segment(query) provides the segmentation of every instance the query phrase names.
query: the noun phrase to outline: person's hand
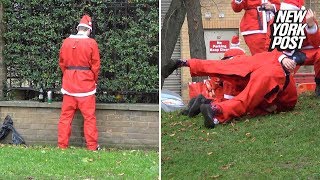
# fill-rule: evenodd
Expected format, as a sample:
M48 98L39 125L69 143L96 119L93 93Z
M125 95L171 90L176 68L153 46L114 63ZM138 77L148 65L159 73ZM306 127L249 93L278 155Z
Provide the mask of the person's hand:
M290 71L295 69L296 65L296 62L293 60L287 57L285 57L281 62L284 67L288 70Z
M265 9L269 11L273 11L274 10L274 6L269 2L262 4L265 8Z
M315 13L312 13L314 12L310 9L308 10L307 11L306 18L306 22L308 26L308 27L312 27L316 24L314 20L315 18Z

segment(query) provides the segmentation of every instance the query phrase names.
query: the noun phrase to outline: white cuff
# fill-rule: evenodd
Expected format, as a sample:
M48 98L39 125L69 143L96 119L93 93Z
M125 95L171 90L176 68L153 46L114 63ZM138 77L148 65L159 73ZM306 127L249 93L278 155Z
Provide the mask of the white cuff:
M226 94L224 94L224 98L229 100L234 98L234 96Z
M240 4L244 1L242 0L235 0L233 1L237 4Z
M306 28L305 28L307 33L310 34L314 34L318 31L318 27L317 24L315 24L311 27L310 28L307 24Z
M283 54L284 55L281 55L278 59L279 62L281 63L283 59L287 57L287 56Z
M218 119L214 118L213 121L215 125L218 124L219 124L219 123Z

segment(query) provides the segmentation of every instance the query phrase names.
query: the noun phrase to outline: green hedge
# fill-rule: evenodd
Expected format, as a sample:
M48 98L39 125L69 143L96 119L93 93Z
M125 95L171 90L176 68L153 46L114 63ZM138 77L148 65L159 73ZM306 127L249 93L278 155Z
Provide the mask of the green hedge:
M61 72L58 66L58 55L62 40L72 34L76 33L75 29L78 24L81 17L85 12L92 16L94 29L94 38L98 41L101 58L101 71L99 79L97 99L101 102L144 102L144 97L148 96L157 97L158 89L158 64L159 60L158 55L158 0L148 1L130 1L130 3L113 3L113 1L97 1L45 0L3 0L4 10L5 32L3 36L5 41L4 54L5 63L12 81L15 77L17 82L7 86L17 87L26 82L28 86L38 89L42 83L46 89L61 88ZM155 103L155 100L148 101Z

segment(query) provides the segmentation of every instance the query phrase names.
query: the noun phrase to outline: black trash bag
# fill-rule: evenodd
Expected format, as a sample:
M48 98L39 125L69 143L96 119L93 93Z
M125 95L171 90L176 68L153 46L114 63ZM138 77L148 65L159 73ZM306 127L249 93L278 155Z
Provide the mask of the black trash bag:
M25 144L25 142L21 135L18 133L12 125L8 125L10 126L8 127L11 131L12 129L12 143L15 145Z
M10 130L9 126L12 126L13 128L13 122L10 116L8 115L7 115L4 120L2 127L1 125L0 134L0 140L1 140L5 139L10 132Z
M12 130L12 143L16 145L23 144L25 144L25 142L21 135L17 132L13 126L13 122L12 118L8 115L7 115L4 120L4 122L2 126L1 125L0 136L0 140L5 139Z

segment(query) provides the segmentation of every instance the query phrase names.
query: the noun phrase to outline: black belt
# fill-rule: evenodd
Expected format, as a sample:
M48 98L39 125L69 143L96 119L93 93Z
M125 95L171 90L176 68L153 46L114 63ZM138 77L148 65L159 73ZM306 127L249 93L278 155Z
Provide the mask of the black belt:
M90 70L90 67L78 66L68 66L67 69L70 70Z

